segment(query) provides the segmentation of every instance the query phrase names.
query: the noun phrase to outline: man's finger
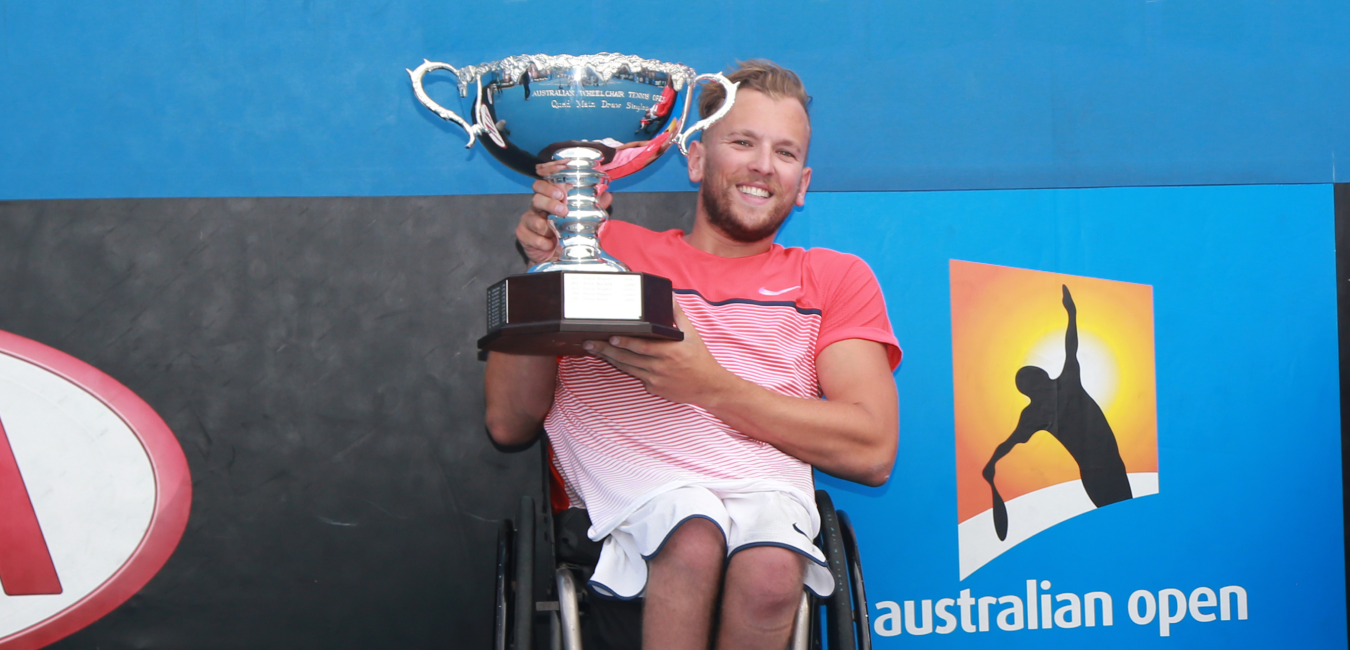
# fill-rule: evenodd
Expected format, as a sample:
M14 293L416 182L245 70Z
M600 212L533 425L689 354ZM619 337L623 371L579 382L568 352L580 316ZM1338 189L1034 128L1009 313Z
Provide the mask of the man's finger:
M543 253L551 252L556 246L556 241L550 237L542 236L526 230L517 230L516 237L522 247L528 250L534 250Z
M518 224L517 232L524 232L549 238L554 236L553 230L548 222L548 218L546 214L538 210L532 205L530 210L523 214ZM535 200L542 198L535 194Z
M583 344L583 348L595 355L617 360L630 365L641 366L646 366L645 359L650 359L649 355L643 354L641 350L636 350L631 343L640 339L629 339L625 337L614 337L609 342L597 341L589 341ZM616 341L629 341L630 343L616 346Z
M562 160L555 160L542 163L536 164L536 174L542 178L562 170L566 167L568 161Z
M532 209L532 210L523 215L520 224L524 228L530 232L539 235L547 237L553 237L553 230L548 221L548 217Z
M553 199L551 196L543 194L533 194L531 201L531 211L543 216L551 215L566 216L568 208L565 202Z
M638 355L645 357L655 357L658 351L656 347L669 342L650 339L631 337L622 337L616 336L609 339L610 347L626 350Z
M601 356L600 359L617 370L644 382L647 374L646 370L641 368L629 365L611 358Z
M583 344L583 348L589 353L609 363L621 371L641 379L649 372L644 363L648 358L625 349L614 346L602 341L588 341Z
M540 195L547 196L555 200L561 201L565 199L568 186L567 184L556 184L543 180L537 180L532 183L531 188L534 193Z
M534 193L531 202L531 209L545 215L552 214L560 216L566 216L568 210L565 200L571 186L567 184L557 184L542 180L536 180L531 187Z
M557 255L558 244L554 233L545 215L538 212L533 209L523 214L515 230L515 237L529 260L536 264L548 261ZM535 199L541 198L536 195Z
M549 242L554 242L556 238L553 230L546 219L537 219L524 225L529 234L533 236Z

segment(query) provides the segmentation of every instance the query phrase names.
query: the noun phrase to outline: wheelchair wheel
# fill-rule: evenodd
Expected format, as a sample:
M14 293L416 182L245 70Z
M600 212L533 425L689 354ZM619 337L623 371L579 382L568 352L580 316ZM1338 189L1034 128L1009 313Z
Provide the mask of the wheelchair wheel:
M518 518L514 524L511 520L504 520L499 528L497 543L497 566L494 630L494 650L531 650L534 619L534 592L533 585L534 553L534 528L535 520L534 501L529 495L521 498Z
M858 650L872 650L870 618L864 584L861 558L854 530L846 511L837 512L851 578L852 610Z
M535 520L536 516L533 498L524 495L521 499L516 529L515 544L514 589L514 649L519 650L532 650L532 635L534 624L534 594Z
M512 573L511 563L514 531L512 521L508 519L502 521L498 531L496 550L496 572L493 650L507 650L509 623L510 619L508 605L511 594L510 577Z
M857 647L854 636L854 616L851 598L851 582L846 547L840 522L829 495L824 490L816 490L816 499L821 521L821 526L819 542L827 560L834 582L834 592L825 602L825 631L830 650L852 649Z

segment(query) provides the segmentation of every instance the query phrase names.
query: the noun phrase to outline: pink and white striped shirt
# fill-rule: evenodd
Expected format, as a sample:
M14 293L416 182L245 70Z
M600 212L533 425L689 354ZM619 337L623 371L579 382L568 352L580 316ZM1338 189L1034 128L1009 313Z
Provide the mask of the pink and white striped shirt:
M635 270L671 278L680 305L718 362L736 375L783 394L806 399L820 399L815 359L827 345L853 337L885 343L892 369L899 365L901 353L889 324L881 291L869 267L855 256L824 249L785 248L776 244L764 254L741 258L724 258L697 250L684 241L682 231L655 232L624 222L608 221L601 233L603 248ZM748 480L778 484L814 510L811 466L762 442L743 435L703 409L650 395L639 381L592 357L561 357L553 407L544 423L571 506L588 508L593 525L591 536L599 539L652 496L683 485Z

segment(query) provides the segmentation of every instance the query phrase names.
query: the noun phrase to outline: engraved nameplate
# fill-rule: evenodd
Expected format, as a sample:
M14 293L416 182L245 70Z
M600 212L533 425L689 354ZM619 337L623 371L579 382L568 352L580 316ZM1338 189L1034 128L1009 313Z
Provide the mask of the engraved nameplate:
M636 274L593 273L565 273L563 277L564 309L564 319L642 320L642 277Z

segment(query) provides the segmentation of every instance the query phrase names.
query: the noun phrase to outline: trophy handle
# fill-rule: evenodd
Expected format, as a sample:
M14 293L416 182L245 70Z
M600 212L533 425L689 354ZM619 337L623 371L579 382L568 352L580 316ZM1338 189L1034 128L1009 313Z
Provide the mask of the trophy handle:
M466 148L472 148L479 134L484 131L483 127L468 122L452 111L443 107L431 99L424 90L422 83L422 79L425 74L434 70L448 70L459 76L459 71L449 64L424 60L424 63L414 70L407 70L410 76L416 97L425 106L443 119L457 124L465 130L469 138Z
M696 76L690 83L689 91L686 97L681 120L681 124L686 123L693 95L694 86L702 80L711 80L719 83L726 89L726 97L722 104L716 112L708 117L697 122L676 137L676 143L682 155L688 156L687 140L695 134L707 128L722 118L733 107L736 92L739 82L733 83L720 73L709 73Z

